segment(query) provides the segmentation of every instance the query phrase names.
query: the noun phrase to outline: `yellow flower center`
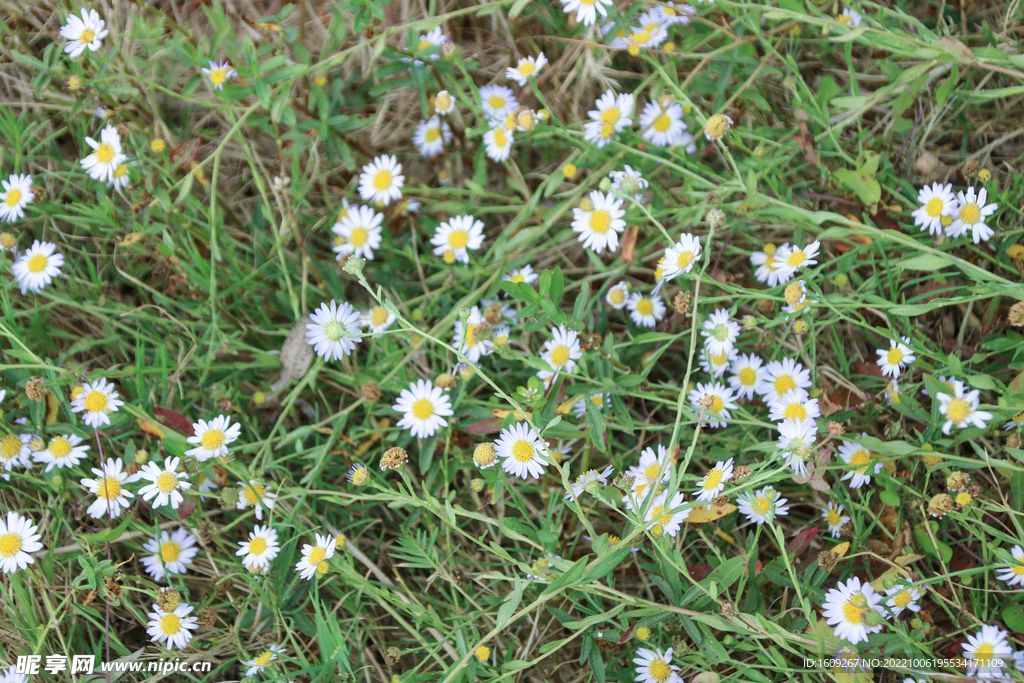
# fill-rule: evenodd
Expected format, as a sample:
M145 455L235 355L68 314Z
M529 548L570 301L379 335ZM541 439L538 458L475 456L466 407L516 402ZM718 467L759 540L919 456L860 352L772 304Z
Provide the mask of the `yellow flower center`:
M367 229L363 227L358 227L353 230L349 239L350 243L357 248L363 246L368 241L369 233Z
M6 460L10 460L17 456L21 451L23 445L21 439L17 436L13 434L9 434L0 439L0 459Z
M315 565L324 560L326 556L326 550L318 546L315 546L310 553L308 560L309 565Z
M179 557L181 549L177 543L172 541L168 541L160 544L160 555L163 562L166 563L173 562Z
M522 77L527 77L531 75L536 71L536 67L534 63L528 62L524 62L517 67L518 70Z
M380 169L374 176L372 185L376 190L381 191L389 189L392 183L392 177L391 172L385 169Z
M855 603L862 602L858 600L861 596L859 594L844 604L843 609L843 615L845 620L851 624L861 624L863 621L863 617L866 606L862 607Z
M611 217L608 211L604 210L595 210L590 217L590 227L592 231L601 234L605 234L609 229L611 225Z
M801 403L797 402L796 403L792 403L787 406L784 413L786 419L803 420L807 418L807 411Z
M215 85L219 85L223 84L227 77L227 73L225 69L218 69L220 68L211 70L209 77L210 81Z
M591 401L595 406L600 407L603 405L603 397L600 395L596 395L591 398Z
M897 594L893 599L896 606L900 608L906 608L912 601L912 594L908 591L904 590Z
M850 464L860 466L867 465L871 458L869 451L865 449L860 449L855 451L850 460ZM860 471L864 471L863 466Z
M829 509L827 515L826 521L829 526L835 526L841 523L841 516L836 509Z
M265 666L274 656L272 652L268 650L266 650L253 660L255 666Z
M11 533L0 536L0 557L11 557L15 555L21 550L22 544L22 540L18 534Z
M964 422L972 412L970 403L966 399L960 398L955 398L947 403L946 417L956 423Z
M203 435L201 439L201 445L203 449L210 451L218 449L223 446L226 440L225 436L221 430L208 430Z
M112 145L107 143L103 143L96 149L95 154L99 162L103 164L109 164L114 157L116 153Z
M621 112L617 106L612 106L603 112L601 116L601 121L604 123L609 124L614 126L621 118Z
M656 462L648 466L644 471L644 475L647 479L652 480L657 479L659 472L661 468L660 463Z
M508 281L516 283L524 282L525 278L522 274L518 273L511 276Z
M681 270L685 269L690 266L694 259L694 254L691 252L683 252L678 255L677 261L677 267Z
M570 357L570 351L568 347L564 345L561 345L554 349L551 354L552 363L556 366L561 366L566 364Z
M600 133L602 139L610 139L614 135L615 131L615 125L605 122L602 126Z
M475 650L474 654L480 662L485 662L489 657L490 653L490 649L485 646L480 646Z
M261 537L256 537L249 542L249 554L260 555L267 549L267 542Z
M113 174L115 178L120 178L127 174L127 166L123 163L118 165L115 169L114 174Z
M651 678L661 683L667 680L670 676L672 672L670 665L661 659L654 659L649 665L649 673Z
M771 501L765 496L755 497L754 503L761 512L766 515L770 512L771 506Z
M626 295L624 291L620 288L613 288L610 293L609 297L612 303L618 305L623 303L625 299Z
M385 324L389 317L389 312L384 308L379 306L373 308L371 314L371 324L376 327Z
M738 376L742 384L746 386L753 386L758 375L754 369L746 367L739 372Z
M960 208L959 215L962 222L966 224L974 224L980 221L981 215L980 207L975 203L967 203Z
M517 461L523 463L531 461L533 458L535 450L532 444L525 440L520 439L515 442L512 447L512 455Z
M421 39L417 45L417 51L421 51L430 47L432 44L429 40Z
M439 138L441 133L440 128L432 126L427 128L424 137L426 142L433 142Z
M664 133L670 128L671 124L671 119L665 114L663 114L654 122L653 127L656 131Z
M448 241L449 245L454 249L461 249L467 246L469 239L469 233L464 230L455 230L449 234Z
M723 365L726 361L727 352L723 352L720 354L711 356L712 365L719 366Z
M253 506L259 503L261 499L265 498L266 491L264 486L261 484L251 484L244 489L243 494L248 504Z
M172 492L178 488L178 477L173 472L162 472L157 478L155 482L159 491L165 494Z
M925 205L926 212L929 216L934 218L940 216L944 207L944 203L941 198L934 197Z
M361 468L356 470L352 477L352 483L357 486L361 486L368 478L368 473L365 468Z
M121 493L121 483L116 477L106 477L100 484L96 494L98 498L102 498L107 500L111 500L119 498Z
M707 119L705 129L705 133L712 139L719 139L723 137L730 128L729 120L723 114L716 114Z
M452 100L449 94L445 93L446 94L439 94L435 99L435 107L439 110L443 111L447 111L450 107L452 103Z
M17 206L22 196L21 190L17 188L12 188L6 193L5 203L10 207Z
M81 43L88 44L92 43L95 39L96 34L94 30L90 28L86 28L80 33L79 40Z
M598 0L580 0L581 5L594 5L597 1Z
M644 316L651 315L654 309L653 303L647 299L640 299L636 305L637 312Z
M712 399L712 404L709 409L714 412L719 413L723 408L724 402L720 396L715 395Z
M448 250L443 253L443 259L446 263L450 264L454 263L456 259L454 250Z
M505 147L507 143L506 138L505 130L501 128L494 128L494 137L493 141L495 146L499 148Z
M1012 569L1013 574L1017 576L1024 576L1024 565L1014 565Z
M794 282L787 286L784 291L784 296L787 303L792 306L797 304L804 296L805 292L803 286L800 282Z
M72 451L72 446L69 440L63 436L59 436L51 439L49 446L50 453L55 457L59 458L66 457Z
M506 108L506 102L504 98L500 95L492 94L488 99L488 103L492 109L499 110Z
M898 347L893 347L888 351L887 358L887 362L891 365L898 365L902 362L903 354Z
M322 575L326 574L330 568L330 564L326 561L322 561L317 564L316 571L317 574Z
M47 257L41 254L36 254L31 257L28 262L29 272L36 273L42 272L46 268L48 261Z
M776 391L780 396L785 394L788 391L795 388L796 384L793 378L789 375L784 375L777 378L774 382L774 387Z
M721 484L723 477L722 471L716 468L708 472L702 485L702 488L706 490L712 490L716 488Z
M178 616L174 614L167 614L161 618L160 625L161 630L165 635L172 636L178 633L181 629L181 622Z
M980 663L988 663L994 653L994 649L992 645L988 643L982 643L976 650L973 655L973 659Z
M425 420L431 417L434 413L434 408L432 402L427 399L419 399L413 406L412 411L415 417L420 420Z
M801 265L806 259L806 257L803 250L796 250L791 253L787 259L787 265L791 267L797 267Z

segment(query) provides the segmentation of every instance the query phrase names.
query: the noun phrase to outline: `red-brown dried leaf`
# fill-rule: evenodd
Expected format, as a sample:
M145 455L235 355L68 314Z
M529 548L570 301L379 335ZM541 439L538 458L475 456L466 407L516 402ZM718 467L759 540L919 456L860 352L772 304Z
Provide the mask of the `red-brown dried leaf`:
M153 409L156 416L162 424L173 429L178 432L187 436L196 436L191 422L179 413L173 410L157 407Z

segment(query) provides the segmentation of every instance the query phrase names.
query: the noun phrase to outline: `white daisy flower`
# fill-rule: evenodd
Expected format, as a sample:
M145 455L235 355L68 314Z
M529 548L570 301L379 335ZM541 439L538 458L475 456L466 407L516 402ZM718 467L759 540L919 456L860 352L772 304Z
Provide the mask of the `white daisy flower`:
M837 16L837 21L852 27L858 27L861 23L862 16L852 9L846 8L841 14Z
M444 116L454 111L455 105L455 100L447 90L441 90L436 95L434 99L434 107L437 114Z
M49 472L54 468L70 468L78 465L90 449L90 445L83 445L83 438L76 435L58 435L50 439L45 450L33 453L33 461L46 464L45 472ZM3 458L3 441L0 439L0 458Z
M921 206L912 212L914 224L920 226L922 231L926 230L932 235L940 235L943 231L942 219L944 216L955 217L957 213L958 203L952 189L952 184L943 185L934 181L931 186L925 185L919 190L918 199Z
M26 465L30 461L32 434L18 434L9 433L0 438L0 472L10 471L17 467ZM10 475L4 474L2 478L9 481Z
M197 446L186 451L184 455L191 455L201 462L217 457L224 457L230 452L228 446L239 438L241 427L240 423L231 424L229 416L219 415L208 422L202 419L193 424L194 436L187 437L187 442Z
M0 181L3 190L0 194L0 222L12 222L25 216L24 209L33 200L32 181L31 175L23 174L11 174L8 180Z
M678 25L686 25L690 23L690 17L698 12L693 6L684 3L676 4L670 0L653 8L652 12L665 26Z
M617 310L621 310L627 303L629 292L629 284L623 281L609 288L605 298L608 304Z
M700 258L702 249L699 239L692 234L682 233L679 241L666 249L664 258L663 269L660 279L669 280L691 271Z
M437 430L447 426L448 422L444 418L454 414L449 399L442 389L425 380L418 380L410 384L409 389L403 389L392 409L403 415L397 426L408 429L414 437L425 438L433 435Z
M320 565L333 557L336 549L336 536L323 536L315 534L315 545L303 544L301 559L294 567L300 574L300 579L309 580L318 572Z
M803 280L799 280L790 283L784 290L784 297L787 305L782 308L783 312L789 314L804 312L818 301L808 298L807 286Z
M206 76L212 88L216 90L223 90L224 84L229 82L238 76L238 73L233 69L228 61L224 61L218 62L211 60L208 68L201 68L202 73Z
M731 390L720 382L706 384L697 382L696 388L690 391L689 400L695 411L699 414L702 410L706 411L704 420L712 428L723 427L727 426L727 422L731 417L729 410L738 408ZM711 404L708 408L702 405L710 399Z
M379 248L382 238L382 227L383 215L368 207L349 207L346 216L340 219L332 228L332 232L342 239L331 249L338 254L338 261L344 256L354 255L371 261L374 257L373 250Z
M278 659L278 654L285 652L287 648L279 644L272 644L258 656L242 663L249 668L244 675L248 677L252 677L263 671L268 664ZM439 28L434 30L439 32Z
M792 358L785 358L780 361L770 361L765 368L765 378L756 391L768 402L779 399L788 392L793 391L798 395L805 399L809 396L807 389L811 387L810 372Z
M603 17L608 17L608 8L613 6L612 0L559 0L563 6L563 10L567 15L576 12L576 23L591 26L596 22L598 12Z
M638 16L639 26L633 27L629 34L619 35L608 46L613 49L637 50L656 48L668 39L668 33L666 28L655 14L651 12L645 12Z
M105 185L109 188L122 189L130 183L129 168L130 160L126 159L117 165L112 172L111 177Z
M240 548L235 555L241 557L243 565L248 568L268 568L271 562L279 554L278 536L276 531L268 525L263 526L255 525L253 531L249 532L247 540L239 543Z
M495 84L479 88L479 94L481 101L481 107L488 118L495 122L503 122L507 114L516 110L519 105L513 90L505 86Z
M470 309L470 314L466 321L465 331L461 319L454 320L454 334L452 340L452 345L459 349L462 354L472 363L477 363L481 356L488 355L493 352L494 344L490 339L478 339L475 334L480 325L486 321L478 307L474 306ZM465 340L463 337L465 332Z
M833 501L829 501L827 505L822 511L822 516L828 528L828 530L833 538L839 538L841 529L843 525L851 521L851 517L842 514L844 511L844 506L838 505Z
M1007 422L1001 427L1007 431L1014 431L1024 425L1024 410L1016 414ZM0 396L0 401L2 401L2 396Z
M95 479L81 479L81 485L97 498L86 511L93 519L101 519L106 516L112 519L117 518L123 510L129 507L129 499L133 498L134 494L127 490L125 485L135 480L124 472L121 458L109 458L100 468L91 468L91 472L95 475Z
M459 215L439 224L435 234L431 239L431 244L435 245L433 251L434 255L441 255L446 263L451 264L458 261L464 264L469 264L469 250L478 250L484 241L483 229L484 224L471 215Z
M884 376L898 378L904 368L915 360L915 356L908 345L911 341L909 337L903 336L901 344L894 340L890 340L890 347L886 349L876 349L877 358L876 363Z
M704 344L706 349L713 355L729 352L733 349L741 328L739 324L731 320L729 311L725 309L717 309L704 321L701 333L705 340Z
M155 644L165 643L167 650L184 648L192 638L191 631L198 628L197 618L188 615L193 611L193 607L186 603L182 603L172 612L164 612L157 603L153 605L153 612L148 614L149 620L147 632Z
M517 283L522 283L531 284L539 279L539 275L535 272L531 265L527 264L519 268L515 268L503 276L502 280Z
M516 67L508 67L506 70L506 78L516 81L521 86L527 85L529 77L535 77L549 62L542 51L536 58L529 56L519 59Z
M629 467L628 474L633 477L633 483L631 489L623 498L628 510L635 512L639 512L648 493L655 489L660 490L660 484L670 481L672 470L672 462L667 451L663 445L658 444L656 448L647 447L643 450L638 465Z
M654 498L645 518L645 522L653 521L662 528L661 536L674 537L678 532L680 527L690 514L690 508L678 510L685 502L683 492L676 492L669 501L667 491L663 491Z
M663 654L660 649L652 650L644 648L639 648L633 661L636 666L636 676L634 680L638 683L683 683L683 679L678 673L679 667L672 664L673 648L668 648Z
M753 354L739 354L731 364L730 369L732 375L729 379L730 387L735 393L737 398L741 397L752 400L757 389L766 378L766 369L762 367L764 360Z
M508 474L525 479L531 477L538 478L543 474L548 462L544 459L547 454L547 448L546 444L532 427L524 423L517 423L506 429L502 430L499 437L494 443L497 456L503 460L502 464L503 468Z
M780 451L776 457L784 458L787 465L791 467L795 475L804 476L808 474L806 462L811 456L811 451L817 438L817 430L815 420L786 420L778 425L779 436L776 446Z
M69 54L70 59L76 59L87 49L94 52L100 48L103 40L108 34L105 24L96 10L88 10L81 8L81 18L73 14L69 15L66 24L60 29L60 35L68 41L64 48L64 52Z
M850 489L856 489L870 483L873 474L878 474L884 465L880 462L875 464L873 471L869 472L869 465L874 456L865 446L849 441L844 440L838 448L838 455L846 464L855 467L851 469L843 476L841 480L849 480ZM863 432L860 436L867 436Z
M307 343L314 346L315 352L326 360L339 360L352 353L357 343L361 342L362 338L358 336L360 331L360 314L349 304L343 301L339 306L333 298L329 304L323 303L310 317L312 321L306 325Z
M1013 656L1013 651L1007 639L1007 632L993 625L984 625L976 634L967 636L967 641L962 644L964 655L968 662L966 673L967 677L976 677L980 679L990 679L1005 678L1002 674L1003 668Z
M418 34L417 43L414 52L419 53L426 58L434 60L438 59L441 55L441 51L447 39L440 27L436 27L426 34ZM425 63L417 59L413 59L411 63L415 66L421 66ZM436 48L431 54L423 55L424 52Z
M514 141L514 133L503 124L500 124L490 130L485 134L483 139L485 146L487 156L498 163L507 160L510 155L512 145Z
M889 599L886 602L886 606L891 610L894 617L899 615L905 608L915 613L920 611L920 606L918 602L921 598L923 593L920 588L911 584L899 583L886 590L886 595Z
M30 554L41 550L43 546L40 541L41 537L36 526L29 517L24 517L13 511L7 511L6 519L0 518L0 570L7 574L12 574L20 569L25 569L36 560Z
M966 194L962 191L957 194L958 205L954 220L946 229L946 234L950 237L956 238L964 235L970 230L974 244L978 244L982 241L988 241L994 234L994 230L987 226L984 220L998 209L998 204L986 204L987 198L987 189L983 188L975 195L975 189L972 187L967 190Z
M610 464L602 471L591 469L577 477L576 481L570 484L571 489L571 493L567 493L563 498L567 501L572 501L581 497L589 485L592 489L598 483L603 486L608 484L608 477L613 473L614 469Z
M191 564L199 549L195 545L195 538L186 528L180 527L171 534L165 530L161 531L159 538L150 538L143 546L145 550L151 554L140 558L140 562L155 581L162 581L166 574L184 574L187 570L187 566Z
M949 435L952 427L955 426L959 429L964 429L971 425L983 429L987 426L987 422L993 418L993 413L978 410L979 404L979 390L975 389L965 393L963 382L955 381L953 394L938 393L936 398L940 401L939 411L946 419L942 428L944 434Z
M107 125L101 132L99 142L90 137L85 137L85 142L94 151L79 162L91 178L105 182L113 181L115 169L128 158L122 152L120 136L115 126Z
M30 248L15 261L11 268L12 273L22 293L26 294L30 291L37 294L52 283L53 279L60 275L64 260L63 254L55 253L56 245L52 243L35 240Z
M589 193L589 208L574 208L573 231L579 233L578 239L585 247L599 254L607 250L613 251L619 247L618 234L625 229L626 223L623 217L626 213L622 208L623 200L610 193L606 194L596 190Z
M754 251L751 256L751 265L756 267L755 278L760 282L770 287L774 287L788 280L790 276L787 269L778 258L779 249L788 248L788 244L778 249L770 245L765 245L766 251Z
M737 353L735 349L719 354L712 354L704 347L700 353L699 363L702 370L715 378L719 378L724 374L726 370L737 357Z
M402 173L402 166L394 155L382 155L377 157L369 164L363 166L360 176L359 194L364 201L382 202L385 206L393 200L401 199L405 179Z
M585 125L585 132L590 134L585 139L596 142L599 147L606 145L616 133L620 132L632 124L631 117L636 99L632 94L624 93L616 95L610 88L595 102L595 109L588 112L591 122ZM591 140L596 130L597 140Z
M781 277L786 281L792 278L800 269L812 266L818 263L816 259L820 248L820 242L816 241L804 247L784 245L776 250L775 256L777 261L782 265L783 270Z
M452 132L449 124L442 122L439 116L435 116L427 121L420 120L413 137L413 142L417 147L422 157L430 158L443 152L446 146L452 142Z
M787 499L781 497L780 493L769 487L753 492L749 492L741 496L738 501L738 508L741 513L747 516L748 520L760 524L773 521L775 517L786 515L788 511Z
M542 380L548 380L557 373L571 374L582 354L577 333L563 326L550 330L553 338L545 343L541 350L541 359L548 363L553 371L542 370L538 372L538 377Z
M868 583L862 583L859 578L853 577L827 592L823 608L827 624L834 627L834 635L855 645L868 640L868 634L880 632L884 625L884 613L880 605L882 598ZM872 611L876 612L877 616L868 615ZM872 625L868 622L877 622Z
M495 346L503 347L508 345L510 341L510 328L508 324L503 324L494 328L491 336L491 340Z
M370 310L360 313L360 324L365 327L369 328L372 333L378 334L387 330L394 322L398 318L392 312L382 306L374 306Z
M643 192L649 185L648 181L644 179L639 171L633 169L626 164L623 171L611 171L608 176L612 181L612 190L619 196L625 198L630 198L639 203L644 202L644 196Z
M236 505L236 510L245 510L250 507L254 507L256 519L262 521L263 517L263 508L266 507L268 511L273 510L277 495L273 492L269 491L265 485L255 480L250 479L248 484L241 482L236 482L239 489L238 501Z
M152 507L156 508L168 505L173 509L177 509L184 498L181 491L191 488L191 484L187 479L187 475L183 472L178 474L177 469L181 458L171 457L166 460L163 469L151 461L143 466L138 477L152 482L141 488L138 492L142 499L148 501L152 500Z
M795 420L812 421L820 416L819 399L810 399L794 390L790 390L778 398L768 402L770 420L778 422Z
M630 313L630 317L635 324L641 327L652 328L665 317L666 307L659 297L645 295L637 292L630 295L627 301L626 306Z
M84 383L80 392L71 402L71 408L73 412L83 412L83 423L97 430L102 425L110 425L109 413L118 411L119 406L124 405L113 385L107 382L106 378L101 378L96 382L88 382Z
M29 678L28 674L18 673L16 665L12 665L5 670L0 668L0 683L29 683Z
M645 107L641 114L639 122L642 137L655 146L663 147L682 146L690 153L696 151L692 136L682 119L683 109L680 104L673 102L666 102L660 103L650 102Z
M607 402L609 395L608 393L602 394L598 393L588 397L581 397L573 406L573 412L576 418L583 419L586 414L586 405L587 401L593 404L598 410L602 410Z
M708 470L704 476L697 485L697 489L698 493L695 499L711 503L710 502L721 495L725 488L725 484L732 478L734 469L733 458L730 458L726 461L718 461L714 467Z

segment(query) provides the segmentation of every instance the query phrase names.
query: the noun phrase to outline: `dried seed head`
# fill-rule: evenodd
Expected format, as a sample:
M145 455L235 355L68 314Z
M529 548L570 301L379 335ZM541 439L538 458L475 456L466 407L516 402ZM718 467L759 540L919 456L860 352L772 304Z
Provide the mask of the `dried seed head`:
M752 471L749 467L742 465L738 465L734 467L732 478L731 476L730 481L732 483L738 483L750 475Z
M226 487L222 489L220 497L222 507L228 509L232 509L236 507L239 499L239 495L238 490L234 487Z
M844 425L839 422L831 420L827 422L826 427L828 432L831 437L836 438L840 436L844 433Z
M786 286L784 293L784 297L787 304L791 306L794 306L802 301L806 295L806 290L804 284L800 281L795 281Z
M713 500L713 505L717 506L722 507L729 504L730 499L728 495L724 495L718 497Z
M1007 438L1007 446L1010 448L1020 448L1022 444L1022 438L1020 434L1013 434Z
M402 653L400 649L396 647L389 647L385 652L385 662L390 666L394 666L400 660Z
M138 463L133 461L124 466L123 470L127 475L132 476L139 472L143 467Z
M166 588L161 590L158 596L158 606L165 612L173 612L181 603L181 596L174 588Z
M947 490L954 492L960 492L965 490L971 481L970 475L962 471L955 471L947 478L946 483Z
M759 335L757 343L757 347L760 349L764 349L771 344L775 337L774 333L768 329L764 329Z
M837 563L836 558L830 550L823 550L818 555L817 561L819 567L823 572L828 573L834 569Z
M224 414L228 413L232 410L233 406L233 401L229 398L224 397L217 400L218 413Z
M706 220L711 228L715 229L724 224L726 217L725 211L718 207L711 207L706 214Z
M452 375L448 373L443 373L438 375L434 382L436 387L443 389L450 389L456 387L456 378Z
M1010 308L1007 318L1008 323L1012 326L1019 327L1024 326L1024 301L1019 301Z
M714 396L710 394L704 394L698 399L697 403L701 406L705 408L711 408L714 404Z
M732 120L724 114L715 114L707 119L705 127L705 134L709 140L718 140L725 136L732 124Z
M978 498L982 494L983 490L981 485L977 482L973 482L968 485L966 492L973 498Z
M26 387L26 394L28 398L36 402L42 402L46 396L45 379L38 377L33 377L28 380Z
M775 310L775 302L769 299L761 299L756 302L756 307L763 313L768 316L774 316Z
M205 628L211 628L215 626L217 622L217 611L211 607L207 607L200 611L197 620L198 625Z
M965 180L977 173L980 169L980 163L976 160L969 160L961 167L961 174Z
M953 509L953 498L946 493L935 495L930 501L928 507L928 512L935 517L941 517Z
M381 392L378 384L373 381L368 381L361 386L360 391L363 399L370 403L376 403L381 397Z
M119 123L116 127L118 133L122 139L128 138L129 133L129 126L125 123Z
M186 472L190 477L194 477L199 474L200 464L198 460L193 456L186 456L183 461L183 466Z
M681 292L677 292L673 300L673 304L676 311L679 315L686 315L690 306L691 296L689 292L679 291Z
M733 603L729 601L723 601L720 606L719 612L723 617L730 618L735 617L736 615L735 607Z
M382 471L401 468L408 460L408 455L405 449L401 447L393 447L385 452L380 461L380 466Z
M852 522L845 522L840 528L840 537L852 537L854 533L854 526Z

